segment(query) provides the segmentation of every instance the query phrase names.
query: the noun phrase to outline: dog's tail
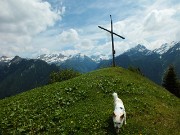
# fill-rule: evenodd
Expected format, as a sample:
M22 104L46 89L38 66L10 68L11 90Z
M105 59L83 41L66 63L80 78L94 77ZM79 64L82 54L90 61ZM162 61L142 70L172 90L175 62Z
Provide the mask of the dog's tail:
M118 97L117 93L115 93L115 92L111 95L113 95L115 101Z

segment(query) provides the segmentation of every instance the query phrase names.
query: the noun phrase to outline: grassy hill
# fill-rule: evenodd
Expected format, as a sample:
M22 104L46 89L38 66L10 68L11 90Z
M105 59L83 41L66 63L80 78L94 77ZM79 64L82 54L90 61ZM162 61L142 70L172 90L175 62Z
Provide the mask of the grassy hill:
M127 112L127 125L123 125L121 131L121 135L145 135L176 135L180 133L180 100L161 87L157 85L145 78L133 72L117 67L115 68L107 68L98 70L85 74L73 79L66 81L49 85L31 90L32 91L25 92L16 96L0 100L0 133L5 134L49 134L74 135L72 134L81 135L102 135L106 134L109 135L114 134L112 119L113 105L113 100L112 93L117 92L119 96L123 101Z

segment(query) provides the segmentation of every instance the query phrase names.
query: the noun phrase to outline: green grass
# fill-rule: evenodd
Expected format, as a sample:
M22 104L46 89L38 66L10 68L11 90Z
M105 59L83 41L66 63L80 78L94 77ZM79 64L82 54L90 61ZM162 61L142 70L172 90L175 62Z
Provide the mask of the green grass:
M121 135L164 135L178 135L180 132L180 100L161 87L155 84L142 76L132 72L131 71L116 67L117 68L107 68L94 71L66 81L49 85L31 90L32 91L25 92L16 96L0 100L0 133L5 134L47 134L54 135L52 134L71 135L102 135L106 134L109 135L114 134L112 119L113 105L113 100L112 93L117 92L120 98L123 100L127 115L127 125L123 125L121 131Z

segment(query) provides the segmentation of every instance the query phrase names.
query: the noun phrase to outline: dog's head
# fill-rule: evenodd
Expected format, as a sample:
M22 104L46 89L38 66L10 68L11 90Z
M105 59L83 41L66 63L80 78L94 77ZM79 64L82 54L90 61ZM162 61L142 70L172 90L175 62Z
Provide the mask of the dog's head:
M124 119L124 113L117 114L113 113L113 117L114 127L115 128L117 133L119 132L121 126L122 126Z

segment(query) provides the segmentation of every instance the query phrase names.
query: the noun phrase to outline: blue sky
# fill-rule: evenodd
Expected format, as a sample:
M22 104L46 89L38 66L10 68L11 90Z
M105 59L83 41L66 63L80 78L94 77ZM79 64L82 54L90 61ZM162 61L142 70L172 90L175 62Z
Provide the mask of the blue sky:
M34 58L41 54L58 53L62 53L66 55L78 53L82 53L88 55L95 55L102 54L111 55L111 37L109 33L98 28L98 25L110 29L110 14L112 15L114 27L114 31L118 34L123 36L127 39L123 40L114 36L116 55L118 55L130 48L135 46L138 44L143 44L149 49L154 49L159 47L164 43L170 43L173 41L180 41L180 0L33 0L29 1L25 0L2 0L0 3L0 56L5 55L10 57L13 56L18 55L22 57L27 57Z

